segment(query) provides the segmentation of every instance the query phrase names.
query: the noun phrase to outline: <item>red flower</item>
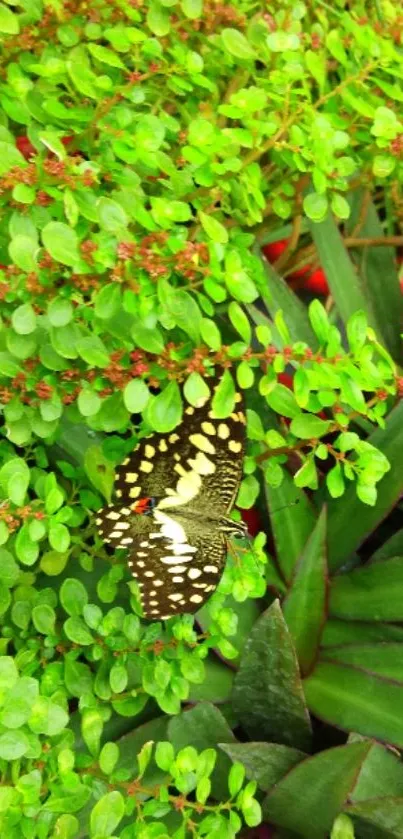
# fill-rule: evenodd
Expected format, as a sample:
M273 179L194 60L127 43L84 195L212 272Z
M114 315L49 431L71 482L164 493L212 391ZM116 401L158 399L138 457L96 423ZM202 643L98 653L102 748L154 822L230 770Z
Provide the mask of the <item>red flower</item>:
M21 154L28 160L31 157L37 154L36 150L29 139L25 134L20 136L16 137L16 145Z
M287 278L290 282L303 279L303 288L315 294L327 296L329 293L329 289L325 274L322 268L318 268L312 271L310 264L301 267L287 276ZM262 250L268 260L271 264L275 263L286 248L289 241L288 239L282 239L264 246Z

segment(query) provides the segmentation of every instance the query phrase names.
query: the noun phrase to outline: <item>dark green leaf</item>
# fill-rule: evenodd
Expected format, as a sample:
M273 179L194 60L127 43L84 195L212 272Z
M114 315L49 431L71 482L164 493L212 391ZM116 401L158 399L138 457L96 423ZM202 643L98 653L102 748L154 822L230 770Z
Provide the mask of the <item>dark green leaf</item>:
M267 791L276 784L297 764L305 757L304 753L296 749L274 743L254 742L219 744L221 749L234 761L242 763L245 768L247 778L256 781L260 789Z
M322 629L325 619L327 565L326 560L326 509L324 508L296 566L290 588L283 604L283 611L296 651L302 674L308 673L314 664L317 654Z
M347 800L355 782L357 774L369 751L370 743L357 743L326 750L301 762L286 775L267 796L263 804L263 814L267 820L309 839L323 839L329 832L336 817Z
M334 617L345 619L377 621L403 621L403 600L401 596L403 581L403 557L396 557L385 561L369 564L345 574L337 575L332 582L330 590L329 608L330 614Z
M295 652L279 606L276 601L257 621L252 630L243 651L239 670L234 680L233 703L235 711L250 738L257 740L268 740L304 749L310 746L310 726L302 689Z
M150 399L145 410L145 414L147 421L156 432L162 433L171 431L177 427L181 420L182 414L182 402L179 387L176 381L171 381L160 394Z

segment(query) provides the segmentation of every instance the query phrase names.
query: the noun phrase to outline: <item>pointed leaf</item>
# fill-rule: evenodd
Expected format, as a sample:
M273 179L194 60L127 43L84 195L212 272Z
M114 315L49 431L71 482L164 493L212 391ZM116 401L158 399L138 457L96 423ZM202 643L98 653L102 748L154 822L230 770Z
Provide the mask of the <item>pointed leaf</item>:
M370 748L370 743L363 742L329 749L303 761L291 770L285 778L281 780L263 802L263 814L267 820L309 839L325 839L331 829L333 822L345 803L355 782L356 776Z
M297 488L288 472L284 472L283 483L278 487L273 488L266 484L265 489L267 502L269 507L270 525L274 537L276 552L276 558L281 571L286 581L290 581L295 565L298 560L315 525L315 513L304 490Z
M298 562L290 588L283 605L283 613L293 640L301 670L303 674L308 673L314 664L325 618L326 594L326 508L324 508Z
M230 757L232 761L242 763L245 768L247 779L255 780L260 788L266 791L276 784L298 763L307 756L301 751L280 744L259 742L219 744L221 749Z
M244 648L239 670L235 678L233 694L234 710L250 738L257 740L269 740L307 750L310 742L310 726L305 704L294 648L277 600L257 621L252 630Z
M348 573L336 576L332 582L330 590L329 609L330 614L334 617L345 619L376 621L384 620L389 621L403 621L403 600L402 596L403 576L403 557L396 557L391 559L363 566Z
M353 667L331 662L320 662L304 683L305 696L312 713L321 719L344 730L352 731L393 744L399 747L403 747L403 729L402 720L403 686L377 676L372 676Z

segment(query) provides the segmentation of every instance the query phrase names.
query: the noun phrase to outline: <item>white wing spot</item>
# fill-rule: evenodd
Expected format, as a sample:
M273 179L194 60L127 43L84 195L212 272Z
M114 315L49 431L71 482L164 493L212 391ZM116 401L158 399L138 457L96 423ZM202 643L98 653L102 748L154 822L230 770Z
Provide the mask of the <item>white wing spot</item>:
M146 571L145 573L144 571L144 576L151 578L154 577L154 572L150 571Z
M118 538L122 535L120 531L114 531L110 533L110 538L114 538L112 539Z
M187 475L187 473L183 466L179 463L175 463L174 470L176 472L181 476L183 477Z
M98 518L100 517L96 518L95 523L96 521L96 525L100 525L102 522L102 518Z
M165 585L164 584L163 580L162 580L156 579L158 580L154 580L153 583L154 585L159 587L163 585Z
M131 509L126 507L122 507L120 510L120 512L121 514L126 516L131 515Z
M195 410L194 407L190 406L189 406L185 409L185 413L188 415L193 415Z
M155 453L155 449L152 445L148 444L145 447L145 454L147 458L151 458L154 457Z
M182 561L187 561L187 559L183 558L183 554L191 554L197 552L197 547L193 546L186 542L184 543L177 543L172 546L172 550L175 555L179 555L182 557Z
M127 465L130 461L130 457L126 457L123 462L122 465Z
M212 591L216 588L215 587L214 585L208 585L210 586L205 586L205 591L207 592Z
M188 572L188 577L193 580L198 578L201 574L202 573L200 569L194 568L190 568Z
M202 602L203 601L203 597L201 595L197 594L193 594L190 598L190 602L195 603L197 604Z
M147 557L148 554L146 552L142 551L138 551L137 554L137 556L142 557Z
M125 530L130 528L130 524L127 522L118 522L117 524L116 522L115 528L121 530Z
M153 465L151 462L143 460L140 464L140 470L144 472L149 473L153 470Z
M117 497L121 497L122 495L123 494L121 489L117 489L116 492Z
M172 518L158 509L154 509L154 520L159 523L161 527L161 531L160 534L152 534L152 536L156 536L165 537L169 539L173 542L179 543L186 542L186 534L182 526Z
M187 461L192 468L197 474L202 475L214 474L216 470L215 464L205 456L204 452L198 451L195 459L188 458Z
M238 403L242 401L242 397L240 393L238 392L236 392L235 395L235 403Z
M230 451L234 453L238 453L242 450L242 446L241 442L234 440L230 440L228 444L228 447Z
M144 561L140 560L136 562L137 566L141 568L145 567L145 565Z
M128 472L127 472L125 476L125 481L128 483L134 483L137 481L138 477L138 473Z
M150 601L149 605L153 606L157 606L158 604L158 600L150 600Z
M126 537L122 539L121 542L122 545L128 545L132 543L133 541L132 537Z
M190 435L189 439L191 443L203 452L210 454L215 454L215 448L208 438L201 434L198 433Z
M180 574L186 572L186 566L178 565L176 565L171 568L169 568L169 572L172 573L176 573Z
M184 578L181 576L177 576L173 577L173 582L176 583L182 583L184 582Z
M166 441L163 439L161 439L159 443L159 451L161 452L165 452L169 449L168 448Z
M149 542L147 541L144 541L140 542L140 547L149 547Z
M204 432L209 435L212 436L216 434L216 429L214 425L212 423L205 421L206 422L202 422L201 427L203 431Z
M180 601L182 598L182 594L177 592L178 593L173 593L168 595L168 599L169 599L175 602Z
M173 565L178 562L178 556L176 555L174 556L166 556L161 558L161 563L165 565ZM181 561L183 562L187 562L191 561L192 557L190 556L182 557L181 555ZM171 570L177 570L177 566L176 568Z
M175 433L172 433L169 437L168 439L171 444L175 443L176 442L180 439L179 435Z
M129 492L129 496L132 500L133 499L137 498L140 494L141 490L140 491L140 487L133 487Z
M216 566L212 565L207 565L203 567L203 571L206 573L211 573L215 574L219 573L219 569Z
M114 511L109 512L106 517L109 520L118 521L120 517L120 514Z
M218 427L218 436L222 439L227 439L230 435L230 431L228 425L224 423L220 423Z

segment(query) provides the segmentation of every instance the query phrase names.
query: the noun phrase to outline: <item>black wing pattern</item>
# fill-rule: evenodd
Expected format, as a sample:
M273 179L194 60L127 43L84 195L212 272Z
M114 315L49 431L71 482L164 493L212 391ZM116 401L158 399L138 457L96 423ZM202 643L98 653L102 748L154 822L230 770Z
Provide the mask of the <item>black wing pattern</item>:
M181 423L174 432L164 435L154 433L143 440L118 469L115 487L118 501L100 510L96 521L102 539L113 548L127 548L130 552L128 564L140 587L144 615L151 620L166 619L178 613L197 611L217 586L226 559L226 540L223 520L232 508L241 478L245 436L245 420L241 393L236 395L236 406L231 416L225 419L215 418L211 408L211 395L200 407L187 406ZM137 513L139 502L147 498L154 499L154 506L145 516Z

